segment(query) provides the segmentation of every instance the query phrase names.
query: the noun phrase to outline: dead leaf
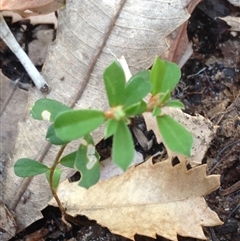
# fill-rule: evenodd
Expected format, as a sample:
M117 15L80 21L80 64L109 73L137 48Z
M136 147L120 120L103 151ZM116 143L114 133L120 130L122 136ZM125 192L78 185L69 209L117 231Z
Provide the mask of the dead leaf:
M236 31L240 31L240 17L226 16L228 17L219 17L219 19L224 20L230 27L231 25L231 29L229 30Z
M15 144L15 140L17 136L18 122L24 119L26 112L25 108L27 103L27 99L28 95L27 92L17 88L17 84L11 82L8 78L3 75L0 70L0 91L1 89L0 96L0 125L1 129L0 148L0 156L1 158L0 163L4 158L2 157L7 155L13 149ZM14 113L14 118L10 118L12 113Z
M10 239L15 233L17 228L14 217L13 216L4 204L0 202L0 230L1 228L0 236L1 238L1 232L4 232L5 234L4 236L6 241L6 239Z
M189 18L186 7L191 0L154 1L128 0L105 0L97 3L86 0L79 1L69 0L64 10L60 11L57 37L56 41L49 50L48 57L43 70L43 75L51 87L51 92L47 97L60 101L70 106L78 108L95 108L105 110L108 106L102 79L103 70L114 58L113 53L119 57L123 54L128 62L132 73L149 67L153 62L155 55L160 55L168 49L164 38ZM28 115L25 120L19 123L19 131L16 147L13 152L13 158L7 162L4 175L5 176L3 202L7 204L10 210L14 212L19 231L26 227L36 220L42 217L40 210L44 208L51 197L47 181L43 175L38 176L31 179L24 179L16 177L13 171L13 166L16 160L23 157L27 157L41 161L47 165L51 164L59 148L46 143L45 134L49 123L34 120ZM36 100L43 97L39 90L33 89L29 94L29 101L27 107L27 113ZM103 131L100 129L94 133L95 143L103 137ZM31 194L29 199L24 203L20 199L26 190ZM74 148L70 146L68 152ZM65 177L70 174L66 171Z
M171 163L171 159L154 164L150 158L149 160L139 166L130 168L128 171L121 175L99 183L87 190L78 186L77 183L70 183L66 181L61 184L58 190L58 194L68 213L73 216L80 215L84 215L91 219L95 220L101 225L109 228L111 232L133 239L135 234L145 235L155 238L156 234L171 240L177 240L177 235L192 237L202 239L206 239L201 226L214 226L222 224L216 213L208 208L203 196L217 189L220 184L220 175L216 175L206 176L206 164L189 170L186 169L185 163L180 163L173 167ZM53 199L50 204L56 203Z
M214 136L216 129L210 121L202 116L201 115L191 116L182 112L180 109L172 108L163 108L163 112L171 116L186 128L190 131L193 136L193 146L191 152L191 156L187 159L191 166L195 166L201 164L202 164L202 160L210 144L210 143ZM156 136L158 143L164 143L164 142L159 132L157 124L156 119L151 113L145 113L143 114L148 130L153 130ZM176 153L172 153L167 147L168 157L172 157L176 156Z
M50 13L45 15L39 15L26 17L25 19L28 19L32 25L49 24L54 25L54 29L58 28L57 27L58 21L57 23L57 18L55 14L55 12ZM23 19L20 15L15 12L7 11L3 11L5 12L2 12L3 17L10 17L12 19L11 23L14 23L22 20Z
M24 17L41 14L47 14L58 10L64 6L66 1L67 0L1 0L0 11L12 11L17 13Z
M239 0L228 0L230 3L236 6L240 7L240 3Z
M185 23L172 32L167 38L166 40L168 45L169 45L169 49L164 53L160 57L166 60L169 61L176 63L181 67L183 66L193 53L192 45L189 41L187 34L187 30L188 22L185 22ZM195 0L190 2L187 9L190 14L192 13L195 8L202 0Z

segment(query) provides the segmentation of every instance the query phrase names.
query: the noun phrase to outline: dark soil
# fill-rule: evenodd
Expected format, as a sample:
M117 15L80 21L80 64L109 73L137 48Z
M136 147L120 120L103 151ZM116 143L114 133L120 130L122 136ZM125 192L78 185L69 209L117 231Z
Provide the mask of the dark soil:
M195 9L189 21L188 30L189 39L193 42L194 52L182 69L182 78L174 93L174 97L179 99L185 104L186 112L192 115L200 114L209 119L216 125L219 126L215 137L203 161L204 163L208 163L208 174L221 174L221 184L220 188L206 197L205 198L209 206L217 213L224 223L221 227L203 228L208 240L217 241L240 241L240 162L239 158L240 150L240 119L239 115L240 109L240 98L238 95L240 88L240 37L239 33L229 31L229 26L223 21L215 17L231 15L240 16L240 9L234 7L224 0L205 0ZM88 221L85 217L77 217L74 222L72 230L67 230L65 226L62 222L60 213L57 208L47 207L43 212L44 218L33 224L15 237L11 241L22 240L32 241L41 240L51 241L55 240L108 241L126 241L127 239L110 233L106 228L103 228L92 221ZM7 59L7 64L0 59L0 68L5 64L5 74L14 79L18 73L19 76L25 75L22 69L11 68L19 65L12 56ZM135 138L136 147L146 157L156 152L160 148L164 148L156 142L148 153L144 150ZM111 139L106 142L101 142L98 146L100 154L104 157L108 156L111 145ZM135 240L140 241L150 241L155 239L136 235ZM198 239L179 237L179 241L196 241ZM149 138L154 138L152 133L147 133L143 130L144 134ZM168 241L161 237L156 237L158 241ZM133 121L138 129L139 126L139 120Z

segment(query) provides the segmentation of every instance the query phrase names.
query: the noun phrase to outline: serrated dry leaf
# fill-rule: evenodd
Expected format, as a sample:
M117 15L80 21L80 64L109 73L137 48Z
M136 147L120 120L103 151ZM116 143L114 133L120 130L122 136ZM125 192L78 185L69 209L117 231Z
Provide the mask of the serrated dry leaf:
M1 0L0 11L12 11L17 13L24 17L31 16L29 15L47 14L58 10L64 6L66 1L67 0Z
M216 127L212 124L210 120L207 119L200 115L192 116L186 114L179 109L173 108L165 108L161 111L171 116L186 128L190 131L193 136L193 146L191 152L191 156L187 159L191 166L195 166L201 164L204 156L216 131ZM164 142L159 132L155 116L154 118L151 113L145 113L143 114L148 130L153 130L156 136L158 143L164 143ZM168 156L172 157L176 156L176 153L172 153L171 150L167 148Z
M57 192L61 201L66 208L68 213L73 216L80 215L85 215L90 219L95 220L101 225L109 228L111 232L133 239L135 234L149 236L155 238L156 234L172 240L177 240L177 235L192 237L202 239L206 239L201 226L214 226L222 224L216 213L208 208L203 196L218 188L220 184L220 176L216 175L206 176L206 165L199 166L189 170L186 169L185 163L178 164L173 167L170 159L153 164L150 158L149 160L142 164L131 168L123 174L98 183L94 186L87 190L67 181L63 182L59 187ZM54 200L49 204L55 204Z
M219 17L219 19L224 20L230 27L231 25L231 29L229 30L236 31L240 31L240 17L227 16L225 17Z
M188 19L189 15L186 11L186 7L190 0L149 1L133 0L103 0L97 4L93 1L84 0L80 1L69 0L64 10L60 11L58 31L56 41L49 50L49 54L43 70L43 75L52 88L51 92L47 97L60 101L70 106L81 108L88 108L107 109L107 101L102 79L103 70L114 58L111 52L118 56L125 55L133 74L140 70L148 68L153 62L155 55L160 55L168 49L165 40L166 36ZM19 124L19 131L16 147L13 152L13 158L5 164L3 201L15 215L19 231L38 219L42 217L40 210L44 208L51 197L47 181L43 174L32 179L24 179L16 177L13 171L13 166L16 160L23 157L34 158L50 166L59 148L51 146L45 140L45 134L49 123L33 120L28 114L24 121ZM37 90L33 89L29 94L29 102L27 106L28 111L36 100L44 96ZM102 138L103 134L101 129L93 134L96 142ZM21 202L21 197L26 192L30 193L30 198L25 202ZM65 177L70 174L66 171Z

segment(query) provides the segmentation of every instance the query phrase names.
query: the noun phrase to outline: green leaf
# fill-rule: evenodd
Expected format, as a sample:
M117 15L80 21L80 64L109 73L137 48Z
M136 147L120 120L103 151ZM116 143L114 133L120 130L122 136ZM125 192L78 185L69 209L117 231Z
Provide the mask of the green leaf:
M67 167L72 168L74 168L77 152L78 151L75 151L65 156L60 159L60 164ZM88 135L85 135L83 139L82 138L81 142L86 142L86 143L94 145L94 142L92 136L90 134L86 134Z
M162 94L159 100L160 103L163 104L170 99L170 93L168 89L164 94L163 92L163 96Z
M17 161L14 165L14 171L17 176L22 177L29 177L41 174L46 172L50 169L47 166L35 160L34 160L27 158L23 158L18 160Z
M141 101L150 91L152 87L150 81L145 79L142 75L146 75L145 72L149 75L149 71L146 71L141 75L139 74L134 75L131 79L127 82L125 90L125 97L124 106L128 107Z
M193 144L193 138L190 132L186 129L180 124L171 117L167 115L162 115L164 116L160 116L156 117L158 126L160 133L162 136L164 141L168 148L169 148L174 152L182 154L186 156L190 156L190 152Z
M46 138L49 142L55 145L63 145L68 143L68 141L65 141L61 139L57 136L55 132L54 125L52 125L54 124L50 125L47 131Z
M44 98L37 100L33 106L30 111L31 116L35 119L40 120L49 120L47 121L53 122L59 114L63 112L72 109L67 106L55 100Z
M171 100L169 101L164 105L168 107L173 107L183 109L185 108L183 103L181 101L177 100Z
M159 92L161 92L165 93L167 91L171 92L175 87L178 83L180 79L181 75L181 71L178 65L174 63L170 62L166 62L166 69L164 77L162 84L162 85Z
M160 115L161 113L161 108L160 108L157 106L155 106L153 110L152 115L155 117Z
M95 145L94 144L94 143L92 135L89 133L85 135L83 139L89 144Z
M117 61L113 61L105 70L103 74L103 77L106 90L109 103L110 107L114 107L123 104L125 96L124 97L125 83L125 75L123 70L121 66Z
M113 135L116 131L119 123L120 122L114 119L109 119L106 124L105 132L104 137L106 139Z
M60 164L67 167L72 168L74 168L74 165L76 157L77 151L75 151L65 156L60 159Z
M96 110L71 110L60 114L56 119L54 123L54 126L56 134L60 139L67 141L69 141L80 138L94 130L102 124L105 120L105 116L104 112Z
M124 121L120 121L117 129L114 135L113 140L112 154L114 163L115 163L124 170L126 170L133 160L134 156L134 145L132 137L129 129L127 125Z
M80 144L80 145L77 151L75 162L75 167L81 174L81 178L78 185L83 187L88 188L97 183L100 177L100 171L99 156L95 149L94 145L88 143L84 144Z
M58 167L57 166L54 170L53 177L53 186L55 190L58 186L60 181L60 180L62 172L62 170ZM49 170L45 173L46 175L46 177L49 183L50 183L50 170Z
M150 72L150 81L152 85L151 95L155 95L161 92L165 74L166 72L167 66L166 62L162 60L158 57L156 57L153 65Z
M144 111L145 113L145 111L147 107L147 105L145 101L142 101L136 104L126 108L127 109L124 109L126 115L129 116L141 115Z

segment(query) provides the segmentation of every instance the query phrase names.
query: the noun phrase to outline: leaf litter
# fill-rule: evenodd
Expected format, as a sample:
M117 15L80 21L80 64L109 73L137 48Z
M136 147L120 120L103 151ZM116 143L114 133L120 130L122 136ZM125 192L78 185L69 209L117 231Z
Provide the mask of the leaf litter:
M173 167L171 158L153 165L151 157L149 160L140 165L131 168L126 172L121 175L98 183L94 186L87 190L67 181L61 183L58 189L58 194L68 213L73 216L80 215L84 215L91 219L95 220L100 224L108 228L113 232L119 234L128 238L133 239L135 234L139 234L155 238L156 234L172 240L177 240L177 234L184 236L189 236L202 239L206 239L201 226L214 226L222 224L216 213L212 211L208 208L203 196L217 189L220 183L220 176L216 175L206 176L206 164L189 170L186 169L185 163L181 162ZM55 204L54 199L49 204Z
M67 99L67 98L66 97L66 99Z
M105 96L102 80L103 69L112 61L113 57L110 50L117 56L124 55L128 60L131 69L133 73L143 68L148 68L153 61L156 54L160 54L167 49L164 39L167 35L187 19L189 15L183 8L188 4L184 1L177 1L172 5L160 2L149 2L143 7L141 1L102 1L99 5L86 1L72 1L67 2L66 9L60 12L57 39L50 49L42 74L51 84L52 89L48 97L62 102L69 106L75 106L79 108L95 108L106 109L107 101L102 97ZM13 164L18 158L28 157L47 164L52 161L58 148L52 146L45 141L44 134L48 126L46 122L33 121L28 114L24 121L19 123L19 132L13 158L8 160L4 174L5 178L4 185L3 202L8 204L8 209L16 213L16 221L19 231L43 216L39 211L44 208L51 197L47 182L41 176L24 180L16 177L13 172ZM43 95L34 89L29 92L29 99L27 109L29 110L35 101ZM20 202L21 197L27 189L32 194L25 204ZM94 134L95 142L99 141L103 136L102 129ZM65 172L64 179L72 173ZM161 8L161 13L152 10ZM176 11L177 18L171 18ZM172 19L166 22L161 19ZM131 15L131 22L127 21ZM140 63L139 59L146 59ZM141 30L138 29L141 21ZM93 14L90 15L89 8Z

